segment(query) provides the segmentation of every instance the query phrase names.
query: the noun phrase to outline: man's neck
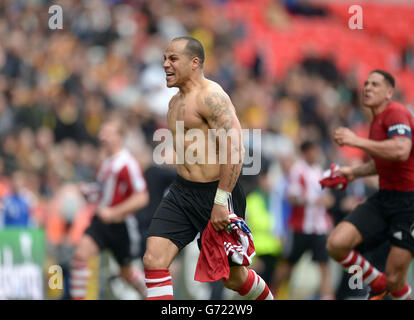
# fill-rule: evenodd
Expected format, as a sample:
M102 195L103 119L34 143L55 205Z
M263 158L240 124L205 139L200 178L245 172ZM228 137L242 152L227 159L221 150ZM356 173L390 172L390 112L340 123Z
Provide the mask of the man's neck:
M377 106L373 107L372 106L372 111L374 115L375 116L383 112L386 108L390 102L391 101L387 100L385 101L381 104Z
M304 159L305 163L310 167L311 167L316 163L309 160L305 159Z
M197 88L200 88L202 84L202 83L205 79L203 73L196 75L188 80L186 83L179 87L180 94L184 96L192 91Z
M110 149L109 156L111 157L117 154L122 151L123 147L124 146L121 146L114 148L111 150Z

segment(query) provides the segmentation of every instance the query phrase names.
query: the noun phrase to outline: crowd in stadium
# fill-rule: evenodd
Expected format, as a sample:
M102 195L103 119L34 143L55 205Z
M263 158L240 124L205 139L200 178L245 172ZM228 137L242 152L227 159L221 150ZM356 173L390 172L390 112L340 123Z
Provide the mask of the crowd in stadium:
M231 98L243 128L262 129L262 175L269 176L268 195L270 199L287 174L285 165L301 153L299 148L305 140L316 141L321 147L320 167L328 169L331 163L362 162L366 154L351 148L340 148L332 141L332 131L339 126L346 126L364 136L368 136L370 114L360 103L361 82L353 71L345 73L330 55L320 56L309 48L303 51L301 59L293 63L281 73L271 73L268 68L276 68L284 62L269 60L269 56L257 46L250 48L250 58L246 60L243 41L250 33L251 24L244 23L231 8L238 0L127 0L55 1L63 10L63 30L50 30L48 25L50 1L5 0L0 3L0 188L1 203L0 227L18 226L45 228L48 246L48 258L62 265L68 265L75 246L93 213L92 207L85 197L82 183L95 181L97 167L102 159L97 137L102 121L111 114L121 115L127 122L126 143L143 168L147 167L154 145L153 134L156 129L165 127L169 100L177 91L165 87L165 75L162 65L164 49L172 38L183 35L190 35L200 40L206 49L205 76L219 83ZM289 27L296 18L318 23L323 19L339 21L327 8L300 1L260 1L267 9L267 17L274 27L289 34ZM336 223L378 185L375 178L355 183L346 192L334 191L335 199L331 204L332 221ZM264 252L264 263L273 266L267 279L273 279L272 271L282 251L286 222L279 215L278 225L267 231L272 252ZM399 52L399 67L414 71L414 51L408 42ZM242 177L246 191L253 192L263 182L253 177ZM396 77L398 89L394 99L413 109L414 101L409 101L400 88ZM7 206L19 206L19 215L8 215ZM259 270L268 270L256 262ZM276 215L270 214L269 219L275 219Z

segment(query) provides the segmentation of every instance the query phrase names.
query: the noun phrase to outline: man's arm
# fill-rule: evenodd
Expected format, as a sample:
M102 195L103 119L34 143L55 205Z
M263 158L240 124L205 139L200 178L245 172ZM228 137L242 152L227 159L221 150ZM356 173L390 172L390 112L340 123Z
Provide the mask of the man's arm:
M336 129L334 136L336 142L341 146L346 145L362 149L370 155L379 158L390 161L406 161L410 155L412 144L411 139L405 136L396 136L392 138L380 141L377 141L360 137L347 128L343 128Z
M372 158L371 160L356 167L352 168L352 173L354 176L356 178L369 176L377 174L377 173L374 160Z
M372 159L367 162L360 165L354 167L346 166L340 168L339 171L341 174L347 178L349 182L353 181L357 178L369 176L377 174L375 163L373 159Z
M128 214L134 213L136 211L144 207L148 204L149 200L148 190L136 192L122 202L112 207L105 207L98 209L98 214L103 221L107 223L113 223L120 222L124 221Z
M118 173L117 179L123 183L132 190L131 194L125 199L119 203L111 207L103 207L98 209L98 214L104 222L109 223L120 222L124 221L128 214L132 214L136 211L146 206L149 201L149 195L146 186L146 181L137 162L135 161L129 161L122 170Z
M412 143L408 137L400 136L399 136L381 141L377 141L369 139L359 138L356 142L355 147L359 148L363 150L372 156L386 160L391 161L399 162L406 161L410 154Z
M240 174L243 163L244 149L242 142L241 126L235 112L235 109L228 95L223 92L217 91L209 92L204 98L204 107L202 110L202 115L207 121L211 129L216 129L219 137L219 155L220 167L219 188L228 192L232 191ZM223 164L220 160L225 155L226 160Z
M200 102L199 114L208 122L209 128L217 130L217 137L219 141L219 161L220 167L218 187L211 215L211 222L215 230L219 231L225 228L230 222L227 205L227 200L231 193L235 185L240 174L243 163L244 149L242 143L241 127L234 108L227 94L220 90L215 91L211 90L205 94ZM224 155L226 158L223 162Z

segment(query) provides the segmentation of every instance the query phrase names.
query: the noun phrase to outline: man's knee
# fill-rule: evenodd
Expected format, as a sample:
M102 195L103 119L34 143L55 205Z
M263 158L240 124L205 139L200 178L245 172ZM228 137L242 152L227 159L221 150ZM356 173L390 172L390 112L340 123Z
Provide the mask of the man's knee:
M235 268L231 268L231 271L228 279L222 281L223 285L227 288L231 290L238 290L243 284L246 280L248 273L248 269L245 267L239 267Z
M403 248L392 246L390 252L388 256L386 268L385 272L387 281L387 287L389 291L394 291L400 289L405 285L406 281L406 275L409 267L412 260L413 256L411 252Z
M406 271L404 267L404 265L394 265L391 267L387 267L385 273L386 275L387 287L389 291L393 291L397 290L401 288L405 285L406 281L405 277Z
M157 237L149 237L147 240L147 247L143 259L144 269L167 269L175 257L178 253L179 249L173 242L168 239Z
M147 269L164 269L168 268L168 263L165 258L160 254L155 253L150 250L147 250L144 255L143 260L144 268Z
M236 279L229 277L229 279L225 280L222 281L223 285L228 289L232 290L236 290L239 289L240 285L239 286L239 281Z
M326 249L331 256L336 259L341 259L345 256L352 250L353 250L356 245L362 241L362 238L358 232L355 227L349 225L351 224L343 225L339 224L329 236L326 243Z
M335 257L340 256L346 251L348 251L352 249L344 242L342 237L341 236L334 233L333 233L331 234L330 234L326 242L326 249L330 255L334 256Z
M74 255L74 259L77 260L83 261L87 261L92 257L99 253L99 248L95 241L90 236L86 235L84 235L81 239L78 245L75 250Z
M386 273L386 277L387 287L388 291L392 292L400 289L403 288L406 283L405 272L405 270L397 268L391 271L387 270Z

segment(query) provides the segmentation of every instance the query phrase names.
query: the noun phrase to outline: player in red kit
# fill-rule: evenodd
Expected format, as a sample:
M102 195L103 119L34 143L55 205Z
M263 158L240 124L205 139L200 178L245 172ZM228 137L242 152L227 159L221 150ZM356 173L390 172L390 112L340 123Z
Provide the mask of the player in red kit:
M412 132L414 128L414 119L410 112L401 104L391 101L394 92L395 82L391 74L382 70L374 70L369 75L364 85L363 94L363 104L372 110L373 118L368 139L360 137L347 128L338 128L334 134L335 142L341 146L346 145L362 149L373 158L369 161L356 167L345 166L340 169L340 173L350 181L360 177L378 174L379 178L379 190L364 203L360 205L339 224L330 235L327 242L327 248L332 257L344 267L348 268L353 265L361 266L364 284L369 285L371 289L371 300L382 299L388 292L392 299L406 300L411 298L411 288L405 278L414 253L414 152L412 148ZM386 263L385 274L380 272L375 268L359 253L354 248L363 242L368 246L374 246L388 239L392 245Z
M93 276L99 268L99 253L107 249L111 251L120 267L120 276L136 289L141 295L145 296L145 288L143 276L141 276L138 269L133 267L131 263L134 258L138 256L140 241L139 229L134 213L147 205L149 199L146 182L139 165L134 156L124 146L125 125L121 118L110 118L102 124L99 134L100 146L107 156L101 164L97 174L97 182L100 187L98 203L96 213L77 246L74 254L71 273L70 293L73 299L82 300L93 300L98 298L98 286Z

